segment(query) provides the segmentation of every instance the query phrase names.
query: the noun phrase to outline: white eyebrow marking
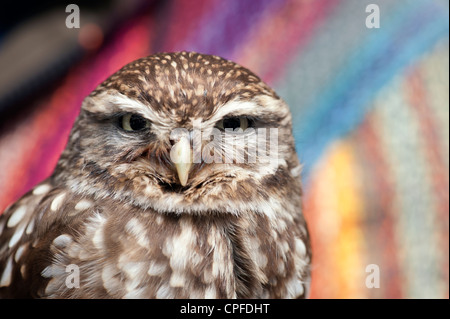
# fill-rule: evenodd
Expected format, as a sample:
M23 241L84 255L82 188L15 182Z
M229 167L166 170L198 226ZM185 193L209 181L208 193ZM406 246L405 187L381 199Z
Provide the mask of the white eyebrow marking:
M243 115L256 115L258 110L259 109L263 109L258 104L252 101L247 101L233 100L221 106L217 107L216 111L211 118L205 120L202 124L203 127L213 126L217 122L223 119L225 116L230 115L236 116Z
M218 109L215 113L207 122L215 122L220 120L227 115L235 115L233 116L252 114L257 113L258 109L262 108L256 103L252 101L247 101L233 100L218 108Z
M247 115L251 115L256 117L264 115L268 115L272 113L276 113L278 115L286 115L286 112L289 112L287 108L283 107L283 103L281 100L273 98L269 96L261 95L249 101L242 101L238 98L228 102L222 106L218 106L216 111L211 118L204 122L206 123L204 124L211 125L222 119L228 115L238 116Z
M133 113L137 113L141 115L149 120L154 124L161 128L170 128L171 124L168 117L162 116L162 114L154 110L150 107L139 102L139 101L131 99L122 94L113 94L105 97L106 102L112 104L118 108L122 111Z

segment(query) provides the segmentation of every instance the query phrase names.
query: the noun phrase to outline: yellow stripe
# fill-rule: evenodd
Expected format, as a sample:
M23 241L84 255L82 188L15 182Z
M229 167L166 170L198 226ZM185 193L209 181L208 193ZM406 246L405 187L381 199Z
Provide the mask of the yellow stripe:
M363 205L361 193L361 180L353 148L348 141L339 141L334 145L315 172L315 179L317 194L314 199L318 214L317 229L322 233L314 235L321 240L322 247L327 247L322 251L329 256L322 256L322 265L318 265L317 271L327 273L319 275L327 283L328 287L324 287L327 296L333 298L366 298L369 292L365 285L366 274L365 269L367 264L362 255L364 251L364 239L361 229L363 222Z

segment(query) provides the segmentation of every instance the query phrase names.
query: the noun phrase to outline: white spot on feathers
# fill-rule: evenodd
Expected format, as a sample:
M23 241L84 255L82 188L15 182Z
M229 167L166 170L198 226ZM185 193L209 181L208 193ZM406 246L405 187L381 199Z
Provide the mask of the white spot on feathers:
M107 291L108 293L112 294L116 294L121 288L121 282L117 270L113 265L109 264L108 264L103 267L102 272L102 276L103 286Z
M26 225L27 224L21 224L19 228L18 227L14 234L11 238L8 245L10 248L17 244L20 240L21 239L25 229Z
M134 289L123 296L123 299L146 299L145 292L146 292L146 288L140 288L138 289Z
M296 237L295 240L295 248L297 253L301 255L299 256L306 256L306 247L303 241Z
M91 207L94 204L90 201L88 200L81 200L76 204L75 209L75 210L80 211L85 210Z
M47 184L42 184L44 185L40 185L35 188L32 193L34 194L32 195L41 195L45 194L49 192L51 188L51 186Z
M0 280L0 287L7 287L11 284L12 276L13 264L12 257L10 257L7 262L4 270Z
M213 299L217 298L217 295L215 286L211 285L205 290L205 299Z
M162 263L150 262L149 268L147 272L148 275L153 276L159 276L161 275L166 271L167 267L166 265Z
M61 276L65 275L65 268L61 266L58 266L53 264L48 266L41 272L41 276L45 278L49 278Z
M25 249L28 245L29 244L24 244L22 245L17 249L15 255L14 254L14 259L16 262L20 262L19 261L23 254L25 250Z
M303 284L298 278L291 278L286 285L287 294L288 294L287 298L296 298L302 295L303 295L304 291Z
M12 215L10 217L7 224L7 227L11 228L17 226L18 224L26 214L27 208L26 206L20 206L20 207L16 209Z
M103 248L104 240L104 235L103 228L106 221L106 218L99 213L95 214L89 218L88 222L86 225L86 233L91 234L92 238L92 241L94 245L97 249L101 249ZM81 255L80 258L84 259Z
M156 294L156 298L159 299L163 299L174 298L174 294L172 288L167 285L168 284L163 284L158 290Z
M169 282L171 287L184 287L186 282L185 272L181 271L177 271L173 272L170 278L170 282Z
M94 237L93 235L92 241L94 245L97 249L104 249L104 232L103 225L101 225L95 232Z
M140 246L147 249L151 246L147 237L146 230L143 226L139 221L139 220L135 218L131 218L128 222L125 227L126 232L134 236Z
M62 234L54 239L53 241L53 245L57 248L62 249L66 248L71 242L72 244L72 237L66 234Z
M61 286L61 282L56 278L52 278L48 283L45 289L45 295L51 295L56 293Z
M33 230L35 222L35 221L33 218L29 223L26 229L26 231L25 231L27 235L31 234Z
M60 194L54 198L51 204L51 210L56 212L61 206L63 202L66 195L66 193L62 193Z

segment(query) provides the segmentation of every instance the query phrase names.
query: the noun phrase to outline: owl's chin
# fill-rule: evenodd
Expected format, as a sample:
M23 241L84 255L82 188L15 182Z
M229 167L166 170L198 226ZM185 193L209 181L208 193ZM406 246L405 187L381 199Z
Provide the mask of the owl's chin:
M188 185L187 186L183 186L179 184L171 184L164 182L160 181L158 184L163 191L168 193L181 194L181 195L185 192L189 190L192 187Z
M225 200L210 200L206 198L205 200L194 203L187 203L180 194L167 194L164 198L153 200L149 204L148 206L140 206L146 210L150 210L165 214L173 214L178 215L183 214L198 215L202 215L206 216L230 214L238 216L244 212L253 213L264 213L259 204L251 202L237 202L231 199Z
M84 196L89 195L97 201L112 199L119 205L125 204L140 208L144 211L178 215L183 214L201 215L222 214L229 214L242 216L242 214L259 214L274 218L284 211L295 211L296 207L291 207L283 199L285 188L277 184L277 192L270 191L270 187L258 187L262 180L246 176L240 179L233 177L229 174L220 174L208 179L204 178L192 181L185 186L175 183L169 183L141 175L131 182L120 182L116 180L110 181L110 187L106 187L94 178L69 178L64 181L75 194ZM300 195L295 192L292 196L297 197L292 199L292 203L300 203Z

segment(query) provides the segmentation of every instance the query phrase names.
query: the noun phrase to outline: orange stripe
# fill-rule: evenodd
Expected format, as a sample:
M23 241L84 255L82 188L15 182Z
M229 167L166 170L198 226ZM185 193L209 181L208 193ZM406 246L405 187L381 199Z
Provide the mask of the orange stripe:
M328 163L328 156L324 156L324 160L317 164L311 176L309 187L305 189L304 208L304 213L310 230L312 250L313 254L312 265L311 298L339 298L339 291L336 282L338 271L332 257L336 235L338 233L336 215L336 202L337 200L332 178L332 168Z
M311 187L305 197L305 215L310 225L313 249L313 273L311 294L312 298L320 297L325 298L362 298L368 296L368 291L365 285L365 250L364 237L360 228L363 216L363 204L361 200L359 174L356 169L357 165L353 148L349 142L342 141L337 143L320 164L314 170L311 181Z

